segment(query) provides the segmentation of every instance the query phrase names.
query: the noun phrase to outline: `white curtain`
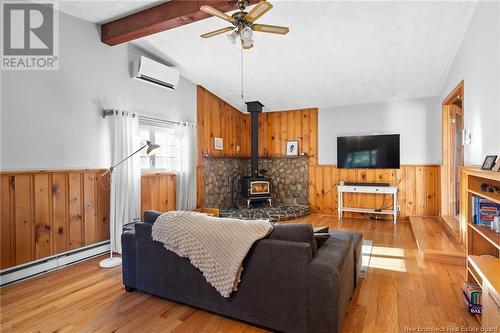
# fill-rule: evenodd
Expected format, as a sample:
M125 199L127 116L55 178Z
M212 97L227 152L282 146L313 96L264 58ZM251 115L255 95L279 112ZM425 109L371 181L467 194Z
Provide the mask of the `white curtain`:
M131 222L140 217L140 172L139 153L134 156L113 169L111 180L110 207L110 234L112 251L121 253L121 237L123 224ZM137 138L138 132L138 116L126 111L117 111L110 117L111 164L115 165L136 151L139 147L139 143Z
M180 143L179 168L177 175L177 177L176 210L191 210L196 208L196 169L195 165L196 153L196 130L194 124L186 123L181 123L177 128L177 134Z

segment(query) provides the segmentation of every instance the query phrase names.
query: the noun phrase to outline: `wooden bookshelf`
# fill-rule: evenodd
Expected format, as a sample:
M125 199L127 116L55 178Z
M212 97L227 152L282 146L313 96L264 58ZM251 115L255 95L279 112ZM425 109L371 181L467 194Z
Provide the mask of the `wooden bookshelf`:
M500 204L500 193L484 191L480 188L482 184L494 185L500 189L500 172L486 171L475 168L463 168L462 183L462 192L466 196L462 199L461 214L466 229L467 275L466 279L470 282L475 282L479 284L483 290L483 316L475 316L483 325L497 322L500 318L500 308L498 303L500 288L500 233L497 233L487 226L474 224L474 209L472 201L474 197L483 198Z
M480 225L472 224L474 223L469 223L468 227L471 228L478 233L487 241L492 245L498 249L500 246L499 238L499 234L494 231L489 227Z
M500 271L500 260L494 258L488 257L476 256L472 255L468 257L468 261L473 268L478 272L480 281L481 282L477 282L482 285L483 280L488 280L493 288L500 291L500 274L498 274Z

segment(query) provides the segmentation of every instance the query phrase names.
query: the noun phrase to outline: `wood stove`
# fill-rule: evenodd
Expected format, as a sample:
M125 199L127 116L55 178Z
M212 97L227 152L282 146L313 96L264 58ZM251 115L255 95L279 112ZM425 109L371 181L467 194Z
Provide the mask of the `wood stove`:
M246 200L248 208L252 202L268 202L270 206L272 205L271 196L271 179L259 174L258 165L258 114L262 112L263 104L257 101L247 102L247 110L251 115L251 176L242 177L240 181L241 189L241 194Z
M247 207L249 207L252 202L268 202L270 207L272 205L271 196L271 179L262 177L253 177L250 176L246 177L242 177L241 182L241 192L242 196L246 199Z

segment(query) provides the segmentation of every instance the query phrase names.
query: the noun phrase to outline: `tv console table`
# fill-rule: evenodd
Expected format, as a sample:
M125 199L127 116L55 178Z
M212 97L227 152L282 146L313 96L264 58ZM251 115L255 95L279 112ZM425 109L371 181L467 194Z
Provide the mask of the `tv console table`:
M397 198L398 186L382 186L360 185L337 185L338 193L338 216L339 220L342 220L343 212L354 212L363 213L378 214L393 215L393 222L396 223L398 211ZM393 194L393 210L380 210L380 209L344 207L343 204L343 193L355 193L378 194Z

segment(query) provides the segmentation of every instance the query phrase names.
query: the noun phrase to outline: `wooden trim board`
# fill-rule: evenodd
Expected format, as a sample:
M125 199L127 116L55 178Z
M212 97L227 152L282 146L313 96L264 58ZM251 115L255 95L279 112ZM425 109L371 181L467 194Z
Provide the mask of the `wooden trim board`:
M458 239L463 242L465 238L461 224L455 217L458 214L456 205L458 201L462 206L462 201L466 199L464 192L456 189L459 183L464 182L460 170L456 170L457 158L461 168L464 163L464 149L463 142L458 156L456 148L457 140L461 140L460 137L464 127L464 81L462 80L458 84L441 103L442 113L442 165L440 171L440 193L439 216L442 217L442 223L448 223L451 229L459 231ZM456 135L457 131L461 133ZM459 210L463 209L460 206Z

